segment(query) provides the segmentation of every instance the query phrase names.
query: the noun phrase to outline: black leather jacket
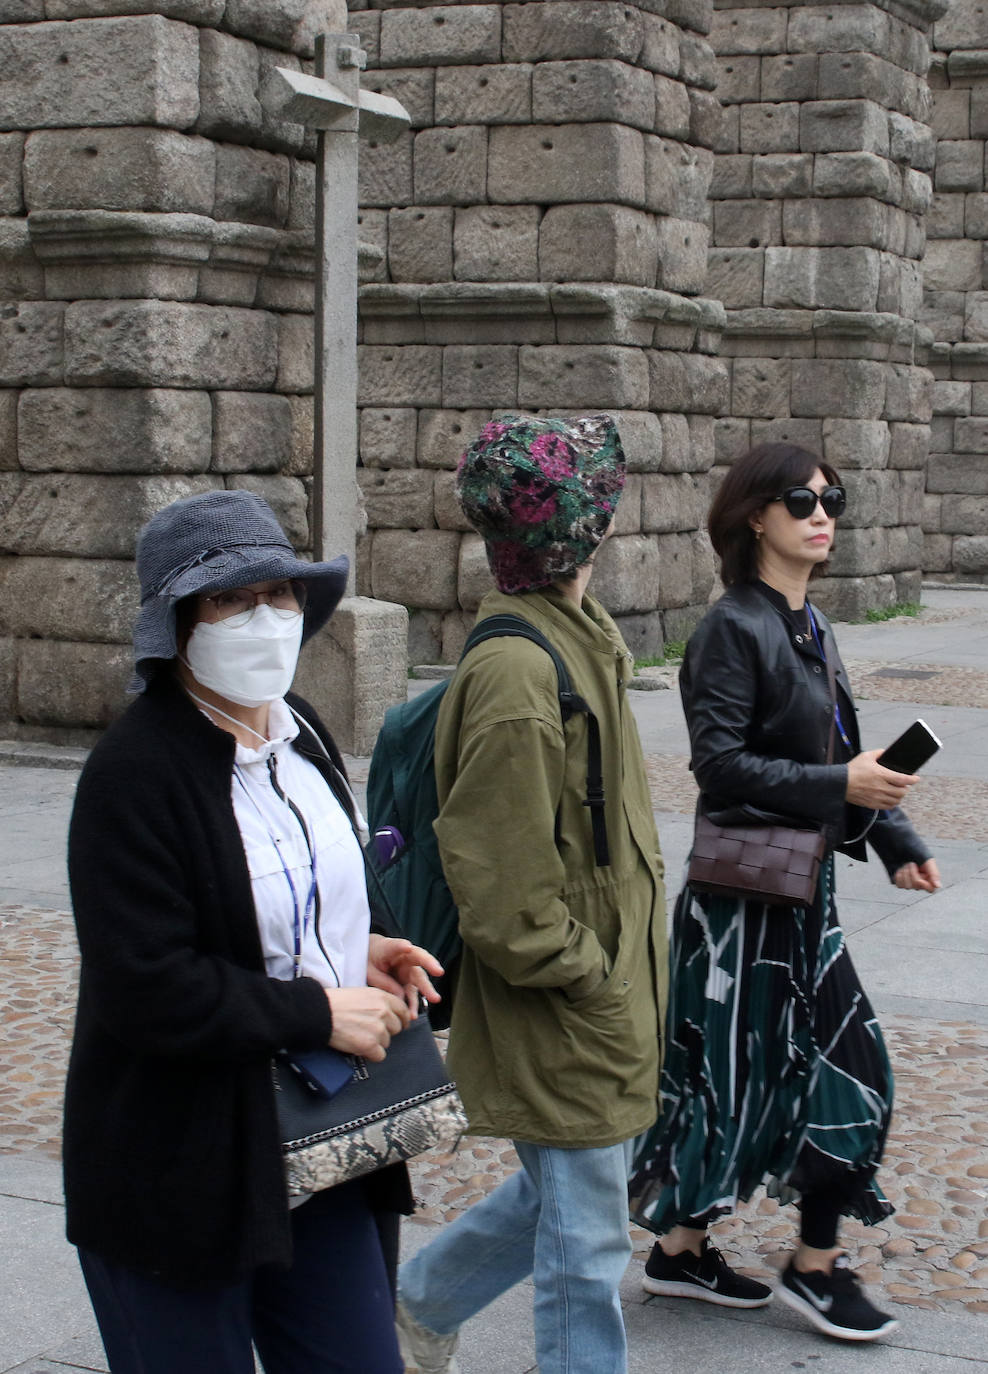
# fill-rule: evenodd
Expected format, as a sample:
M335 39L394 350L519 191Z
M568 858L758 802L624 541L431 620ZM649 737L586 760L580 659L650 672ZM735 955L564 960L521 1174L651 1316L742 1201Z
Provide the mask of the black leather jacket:
M751 584L730 588L710 610L689 640L680 677L680 688L691 740L691 765L701 791L699 806L707 813L730 813L740 807L825 826L830 844L856 859L867 860L867 846L860 837L873 813L846 804L847 759L860 751L860 738L850 685L826 617L814 607L817 629L834 664L841 718L851 746L850 754L837 734L834 762L826 763L831 711L828 677L812 639L798 631L784 610L784 599ZM890 875L907 862L923 863L931 855L900 807L880 813L866 834Z

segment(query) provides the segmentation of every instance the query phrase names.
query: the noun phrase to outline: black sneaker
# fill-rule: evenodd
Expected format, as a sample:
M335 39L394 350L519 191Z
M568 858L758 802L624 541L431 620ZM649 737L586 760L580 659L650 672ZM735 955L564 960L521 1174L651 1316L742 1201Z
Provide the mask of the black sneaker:
M701 1255L697 1257L687 1250L673 1256L667 1256L659 1243L655 1243L646 1265L642 1283L647 1292L663 1296L691 1298L727 1307L752 1308L766 1305L773 1296L771 1287L732 1271L720 1251L705 1238Z
M871 1341L887 1335L897 1328L898 1322L875 1307L861 1290L860 1281L852 1271L846 1254L842 1253L835 1258L832 1274L820 1271L802 1272L795 1269L792 1261L786 1266L777 1292L781 1300L808 1319L821 1333L840 1339L855 1341Z

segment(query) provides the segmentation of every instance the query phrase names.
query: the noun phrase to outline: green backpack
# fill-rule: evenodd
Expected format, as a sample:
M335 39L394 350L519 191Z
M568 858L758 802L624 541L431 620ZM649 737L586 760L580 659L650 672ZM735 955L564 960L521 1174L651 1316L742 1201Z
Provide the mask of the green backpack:
M446 974L435 982L443 1000L428 1009L434 1029L448 1027L462 945L456 904L445 880L433 825L439 811L434 765L435 728L441 700L449 684L449 678L407 702L388 709L371 758L367 790L368 819L372 834L393 826L405 843L387 865L375 864L370 846L368 865L403 935L431 952L444 966ZM553 645L538 629L520 617L505 614L489 617L474 627L467 639L460 661L476 645L494 637L515 636L530 639L550 655L556 668L559 700L563 723L574 713L586 714L588 724L588 756L585 804L590 811L596 865L609 865L599 725L586 700L573 692L566 666Z

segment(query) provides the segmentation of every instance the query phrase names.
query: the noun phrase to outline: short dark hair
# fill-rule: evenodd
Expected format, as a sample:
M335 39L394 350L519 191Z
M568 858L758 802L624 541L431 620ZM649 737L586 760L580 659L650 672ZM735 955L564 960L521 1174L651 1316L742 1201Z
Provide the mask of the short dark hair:
M749 523L753 515L789 487L806 484L818 468L829 484L839 484L840 480L836 470L814 453L797 445L783 442L770 442L754 446L734 461L725 475L709 509L707 525L713 547L720 560L720 576L725 587L758 581L757 539ZM815 566L810 576L816 576L826 570L824 564Z

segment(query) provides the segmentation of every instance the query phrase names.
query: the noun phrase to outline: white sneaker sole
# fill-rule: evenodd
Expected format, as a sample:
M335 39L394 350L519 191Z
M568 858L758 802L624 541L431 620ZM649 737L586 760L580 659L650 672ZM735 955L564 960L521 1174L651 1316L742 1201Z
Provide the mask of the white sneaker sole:
M867 1342L882 1338L896 1330L899 1324L895 1318L888 1318L881 1327L866 1331L838 1326L831 1322L808 1301L804 1299L781 1283L776 1291L778 1298L809 1321L821 1333L836 1339L859 1342Z
M771 1302L773 1295L771 1291L764 1297L750 1299L731 1297L689 1282L657 1280L645 1273L642 1279L642 1287L648 1293L661 1296L694 1299L724 1307L751 1309L764 1306Z

